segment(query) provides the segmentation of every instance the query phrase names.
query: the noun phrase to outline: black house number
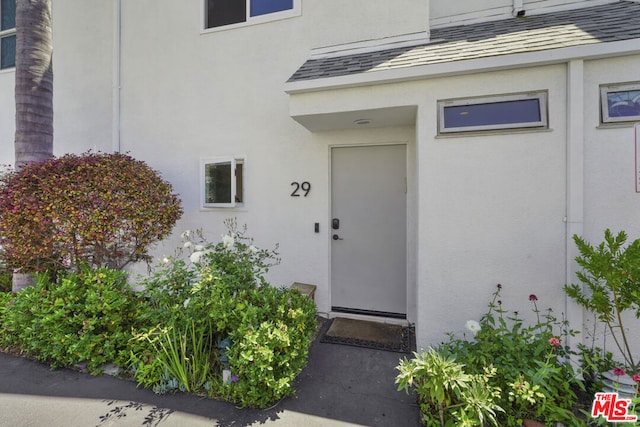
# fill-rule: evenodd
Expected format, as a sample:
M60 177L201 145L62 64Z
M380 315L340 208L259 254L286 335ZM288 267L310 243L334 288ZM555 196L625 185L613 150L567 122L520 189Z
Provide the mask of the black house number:
M311 189L311 185L309 182L305 181L300 183L298 182L292 182L291 184L294 188L293 192L291 193L291 197L300 197L302 191L305 198L309 193Z

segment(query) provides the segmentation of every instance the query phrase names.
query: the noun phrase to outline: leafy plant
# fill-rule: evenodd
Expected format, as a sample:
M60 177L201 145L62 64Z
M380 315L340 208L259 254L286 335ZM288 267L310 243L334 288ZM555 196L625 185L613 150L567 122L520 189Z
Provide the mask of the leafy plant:
M432 347L428 352L414 353L414 358L410 360L406 358L402 359L398 367L399 373L395 380L399 390L405 390L414 389L418 395L424 424L428 427L472 426L489 424L497 426L496 413L502 411L496 402L499 390L489 384L489 380L495 373L495 369L488 369L481 374L471 375L464 372L463 365L456 362L453 357L445 357Z
M148 300L140 320L147 324L146 329L137 331L132 343L138 350L130 354L129 362L139 383L160 392L172 390L178 385L217 397L231 400L243 406L265 407L293 392L293 380L306 364L308 349L316 324L314 302L293 290L272 288L264 277L269 268L279 261L275 250L257 249L250 238L245 237L246 227L239 230L234 220L227 220L228 233L218 243L208 243L199 232L183 232L184 243L175 257L165 259L153 275L143 282ZM222 382L222 363L219 350L211 345L228 338L232 343L226 352L228 368L232 371L233 382ZM209 375L205 381L204 371L208 363ZM150 359L146 356L153 352L158 355ZM157 329L167 332L161 335L156 334ZM185 334L176 331L191 331Z
M640 318L640 239L634 241L626 247L627 235L623 230L615 236L608 228L605 232L605 240L595 247L580 237L574 235L574 240L580 253L576 260L583 271L576 272L581 284L586 286L586 291L578 284L564 285L567 295L588 311L594 313L598 320L605 324L626 364L634 372L640 372L640 361L635 359L626 332L626 328L623 322L623 312L628 310L635 311L636 318Z
M20 171L2 175L0 186L0 255L9 269L21 269L26 272L45 271L78 270L81 265L88 265L94 268L105 266L116 269L121 269L132 262L149 260L148 247L168 235L182 213L180 202L169 183L162 180L158 173L142 162L120 153L105 154L89 152L81 155L70 154L44 162L25 165Z
M126 273L103 268L94 271L84 267L80 272L62 274L55 283L45 274L36 275L36 285L19 292L6 307L2 316L3 335L2 339L6 344L15 345L34 357L50 363L53 367L83 364L91 371L97 371L100 365L111 362L121 362L119 355L131 339L131 328L135 325L140 307L140 301L137 295L126 283Z
M173 328L160 330L158 340L151 342L155 345L158 358L168 374L179 382L182 390L190 392L200 389L207 383L211 374L211 355L213 347L209 337L196 333L195 324L192 320L190 326L180 333Z
M521 426L524 419L534 419L546 422L561 422L566 425L580 425L571 411L577 402L576 390L584 388L582 382L577 379L569 359L574 353L567 347L562 345L563 338L576 333L568 328L567 322L558 320L550 310L543 313L538 308L536 294L528 295L536 318L535 324L525 325L518 312L509 312L503 308L500 296L502 285L498 285L487 312L479 322L468 322L467 328L474 333L473 339L458 338L450 333L448 341L436 348L443 356L454 357L457 362L464 365L464 371L471 375L479 375L491 367L497 370L487 381L500 392L496 402L505 411L496 415L500 426Z

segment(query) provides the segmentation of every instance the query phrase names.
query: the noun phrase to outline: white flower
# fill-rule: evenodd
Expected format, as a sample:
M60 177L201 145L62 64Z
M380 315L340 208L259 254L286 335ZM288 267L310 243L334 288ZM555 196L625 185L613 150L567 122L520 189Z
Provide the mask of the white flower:
M191 233L191 231L189 230L184 231L181 235L181 238L184 239L188 239L190 237Z
M465 325L467 330L468 330L474 334L474 335L481 330L481 326L480 325L477 321L473 320L468 320Z
M258 252L258 249L252 245L250 245L248 249L248 251L252 254L254 254Z
M184 248L188 248L192 247L192 243L190 241L186 241L188 242L185 242L183 246Z
M162 260L162 261L164 264L168 264L170 262L169 258L165 257Z
M204 252L200 251L196 251L192 253L190 257L190 261L193 263L199 263L202 256L203 254L204 256Z
M186 309L190 301L190 298L188 298L184 301L183 306Z
M202 251L204 250L204 246L200 244L196 244L198 245L195 245L194 250L197 251Z
M222 242L225 249L229 249L230 248L234 245L235 241L234 237L229 235L224 235L222 238Z

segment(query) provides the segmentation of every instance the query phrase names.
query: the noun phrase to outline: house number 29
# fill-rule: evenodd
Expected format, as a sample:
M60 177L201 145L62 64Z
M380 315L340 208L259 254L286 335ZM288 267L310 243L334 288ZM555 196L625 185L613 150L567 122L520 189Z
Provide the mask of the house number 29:
M309 182L305 181L300 183L298 182L292 182L291 184L294 188L293 192L291 193L291 197L300 197L302 191L305 198L309 193L311 189L311 185Z

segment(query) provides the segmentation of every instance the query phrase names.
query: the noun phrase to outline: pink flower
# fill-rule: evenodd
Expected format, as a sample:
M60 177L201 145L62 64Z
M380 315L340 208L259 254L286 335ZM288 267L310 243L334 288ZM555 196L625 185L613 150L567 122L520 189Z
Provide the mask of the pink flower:
M530 294L529 297L529 301L537 301L538 299L536 295L534 294Z
M556 348L560 345L560 341L558 338L554 337L553 337L549 339L549 343L552 347Z
M640 383L640 374L636 373L637 374L634 374L632 378L635 382Z
M624 376L626 374L624 370L621 368L617 367L613 369L613 371L614 375L619 376Z

